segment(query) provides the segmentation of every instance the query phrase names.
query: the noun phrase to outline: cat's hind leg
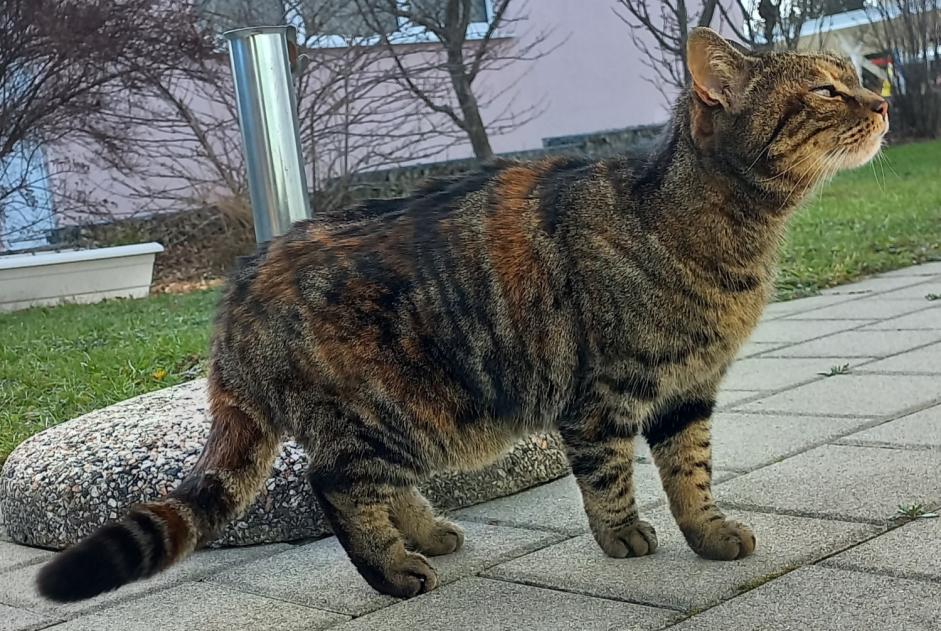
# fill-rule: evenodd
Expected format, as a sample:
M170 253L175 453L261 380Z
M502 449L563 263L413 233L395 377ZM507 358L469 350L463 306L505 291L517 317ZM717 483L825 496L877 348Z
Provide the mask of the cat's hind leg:
M463 530L457 525L442 517L437 516L427 499L415 488L412 487L392 497L392 522L404 536L408 547L429 556L435 556L453 553L460 549L464 540Z
M438 584L437 573L423 555L407 550L405 537L392 521L392 507L396 497L407 489L371 482L360 482L344 485L340 488L324 484L330 476L322 476L313 470L311 480L318 500L336 536L360 574L376 591L397 597L408 598L434 589Z

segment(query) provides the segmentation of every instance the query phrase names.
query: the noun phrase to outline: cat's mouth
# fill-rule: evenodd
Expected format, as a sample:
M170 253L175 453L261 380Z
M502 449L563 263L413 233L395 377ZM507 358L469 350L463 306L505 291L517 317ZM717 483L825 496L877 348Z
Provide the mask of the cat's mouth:
M872 123L872 130L862 138L846 149L839 170L857 168L868 163L878 154L882 147L884 138L889 128L888 117Z

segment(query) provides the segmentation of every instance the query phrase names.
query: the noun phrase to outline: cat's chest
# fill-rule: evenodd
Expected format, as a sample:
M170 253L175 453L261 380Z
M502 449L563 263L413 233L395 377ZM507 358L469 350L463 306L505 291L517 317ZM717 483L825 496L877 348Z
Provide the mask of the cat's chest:
M757 291L748 295L741 295L688 319L678 318L666 334L674 340L674 361L665 361L659 371L664 391L680 391L694 388L698 385L717 384L757 325L766 302L766 291Z
M599 337L599 347L606 361L616 374L642 374L658 383L657 391L665 396L671 396L679 392L717 383L757 325L767 297L767 292L763 287L754 291L716 300L705 306L677 300L669 310L638 313L626 308L624 316L614 329Z

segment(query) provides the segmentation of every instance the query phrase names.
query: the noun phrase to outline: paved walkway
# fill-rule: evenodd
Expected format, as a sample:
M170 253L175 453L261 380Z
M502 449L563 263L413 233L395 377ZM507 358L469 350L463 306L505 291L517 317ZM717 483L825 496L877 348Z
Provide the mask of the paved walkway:
M571 477L462 511L456 515L468 532L463 552L436 560L444 587L406 603L376 594L359 578L333 538L307 543L204 552L162 576L78 605L59 607L38 599L30 585L39 565L50 553L0 542L0 631L39 629L106 631L169 630L431 630L762 629L941 630L941 519L896 520L897 506L919 504L932 511L941 506L941 262L891 273L807 299L773 305L728 377L715 424L716 494L729 512L755 527L759 544L754 557L731 563L701 561L689 551L667 511L654 466L643 451L637 465L638 493L646 518L658 528L661 547L653 557L617 560L605 558L592 539Z

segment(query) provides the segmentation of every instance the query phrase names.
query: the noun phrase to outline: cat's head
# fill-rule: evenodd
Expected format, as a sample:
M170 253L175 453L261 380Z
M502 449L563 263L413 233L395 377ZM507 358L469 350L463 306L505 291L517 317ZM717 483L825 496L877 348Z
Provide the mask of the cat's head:
M690 118L694 140L704 150L720 152L724 160L762 189L786 195L803 192L840 170L864 165L877 154L888 129L888 104L880 96L862 87L852 64L843 57L828 53L773 52L760 54L743 53L715 32L705 27L691 30L688 42L688 64L692 81L690 96Z

